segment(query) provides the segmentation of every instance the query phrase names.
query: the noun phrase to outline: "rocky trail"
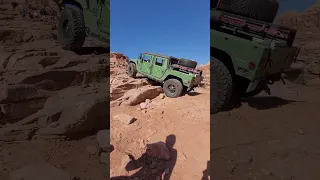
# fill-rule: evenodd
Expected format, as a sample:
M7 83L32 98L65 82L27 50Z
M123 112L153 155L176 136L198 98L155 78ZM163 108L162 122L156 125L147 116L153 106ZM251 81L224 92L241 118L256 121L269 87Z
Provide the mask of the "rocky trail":
M2 1L0 4L0 120L0 179L34 179L38 178L47 179L107 179L109 175L109 155L112 148L109 143L109 94L108 82L109 68L109 47L89 39L86 42L85 46L81 52L70 52L62 50L57 42L56 25L58 9L53 1Z
M115 149L111 154L111 177L134 177L138 176L141 179L161 179L162 175L171 174L170 179L174 180L183 179L201 179L203 175L203 171L207 170L207 161L210 159L209 154L210 145L209 136L210 128L209 109L210 103L209 99L210 93L209 88L199 88L195 91L178 98L168 98L163 94L161 86L157 85L151 85L147 79L140 77L133 79L129 77L125 74L125 68L117 67L113 64L117 64L115 58L111 58L111 75L110 79L111 85L111 137L111 144L113 144ZM131 161L135 162L135 167L130 171L125 166ZM173 145L169 146L164 143L168 140Z

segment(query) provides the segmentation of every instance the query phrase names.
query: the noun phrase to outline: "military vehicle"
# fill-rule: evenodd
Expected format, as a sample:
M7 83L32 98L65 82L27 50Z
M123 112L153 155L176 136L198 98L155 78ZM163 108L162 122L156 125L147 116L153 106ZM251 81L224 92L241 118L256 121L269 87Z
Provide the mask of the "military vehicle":
M202 71L196 70L197 62L192 60L182 58L178 58L171 56L167 56L154 53L140 53L138 59L130 59L128 66L128 76L135 78L138 72L139 73L154 81L163 83L163 90L166 96L170 98L175 98L180 96L184 93L192 90L199 85L203 78L202 75Z
M282 73L286 71L295 60L299 52L299 48L292 46L296 35L296 30L281 26L273 23L278 11L279 5L278 0L211 0L210 37L210 63L211 73L210 77L211 91L211 114L214 114L231 105L232 100L235 98L254 96L263 91L270 93L269 85L282 79Z
M58 35L59 41L63 49L67 50L76 51L81 49L85 41L85 38L89 36L106 43L109 43L110 37L110 0L95 0L91 1L87 0L65 0L62 4L62 9L60 13L58 28Z

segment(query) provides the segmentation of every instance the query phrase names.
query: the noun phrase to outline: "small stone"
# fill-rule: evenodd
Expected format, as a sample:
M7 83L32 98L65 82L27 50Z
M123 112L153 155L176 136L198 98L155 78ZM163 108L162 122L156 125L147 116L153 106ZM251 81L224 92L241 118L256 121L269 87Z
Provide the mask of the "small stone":
M144 102L142 103L140 103L140 109L143 109L141 110L146 109L148 108L148 103Z
M156 166L157 165L156 162L153 161L149 166L151 169L154 169Z
M125 114L117 114L119 115L115 115L112 117L116 120L120 121L125 124L128 125L134 122L135 120L135 118L129 115Z
M166 98L165 97L165 94L160 94L159 98L160 97L162 99Z
M261 169L261 173L264 175L269 175L267 176L271 175L271 172L265 169Z
M300 129L296 131L301 135L304 135L304 131Z
M109 163L110 156L109 153L102 152L99 159L101 164L105 164L108 165Z
M28 33L26 35L25 33L22 37L22 41L24 42L28 42L32 40L33 39L33 35Z
M145 102L145 103L149 104L147 103L151 103L151 100L150 99L146 99Z
M86 150L90 155L94 155L98 153L96 152L98 152L96 147L94 146L88 146L87 145Z
M110 107L116 107L121 105L121 102L117 101L113 101L111 102L110 103Z
M113 150L113 146L110 143L110 131L108 130L102 130L98 131L98 132L96 136L98 144L101 150L101 151L106 152L111 152Z
M142 110L141 112L144 114L148 113L147 112L147 110Z

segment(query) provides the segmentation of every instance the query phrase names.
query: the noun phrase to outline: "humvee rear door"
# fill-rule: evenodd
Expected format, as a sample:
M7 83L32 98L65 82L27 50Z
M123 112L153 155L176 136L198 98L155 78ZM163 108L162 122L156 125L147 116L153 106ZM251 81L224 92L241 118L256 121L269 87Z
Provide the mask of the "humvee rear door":
M158 78L162 78L165 72L168 67L168 60L166 58L160 57L155 57L151 72L154 77Z

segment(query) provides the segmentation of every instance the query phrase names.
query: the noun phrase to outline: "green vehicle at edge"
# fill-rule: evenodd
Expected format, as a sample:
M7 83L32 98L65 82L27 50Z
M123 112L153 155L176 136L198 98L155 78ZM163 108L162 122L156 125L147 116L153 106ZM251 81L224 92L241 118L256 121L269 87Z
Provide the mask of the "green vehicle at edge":
M273 22L277 14L279 3L277 0L220 0L221 1L211 0L210 35L210 68L211 100L210 114L214 114L230 106L233 100L243 97L247 97L254 96L265 90L270 95L270 89L268 86L277 81L283 80L282 75L291 65L296 59L300 49L292 45L296 34L296 30L274 24Z
M85 38L89 36L101 41L105 43L109 43L110 37L110 0L96 0L92 1L86 0L66 0L62 2L62 9L60 13L58 28L58 37L62 48L66 50L76 51L81 49L85 41Z
M154 53L140 53L138 59L130 59L128 66L128 76L135 78L137 73L139 73L154 81L158 82L163 83L163 90L166 96L172 98L179 97L184 93L192 90L199 85L203 78L202 75L202 71L196 70L197 62L187 59L180 58L176 58L172 56L167 56Z

